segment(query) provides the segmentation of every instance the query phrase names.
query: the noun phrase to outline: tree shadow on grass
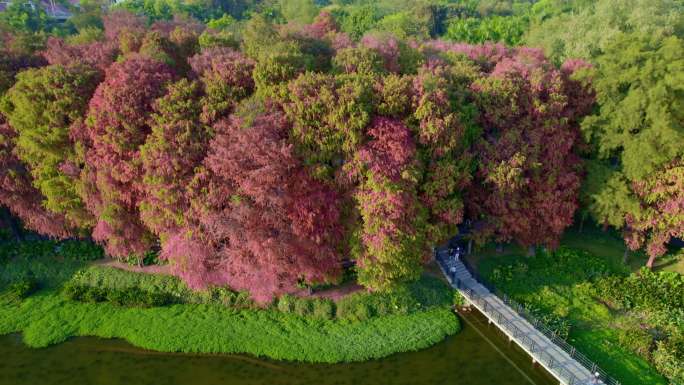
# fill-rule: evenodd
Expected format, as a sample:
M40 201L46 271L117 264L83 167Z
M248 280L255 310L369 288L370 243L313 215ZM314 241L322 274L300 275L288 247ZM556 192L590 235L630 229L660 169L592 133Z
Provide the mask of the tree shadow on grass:
M88 265L92 260L99 259L104 255L100 247L90 242L70 240L61 242L48 240L26 240L0 243L0 290L12 283L27 279L35 280L41 289L52 289L57 288L73 277L75 273Z

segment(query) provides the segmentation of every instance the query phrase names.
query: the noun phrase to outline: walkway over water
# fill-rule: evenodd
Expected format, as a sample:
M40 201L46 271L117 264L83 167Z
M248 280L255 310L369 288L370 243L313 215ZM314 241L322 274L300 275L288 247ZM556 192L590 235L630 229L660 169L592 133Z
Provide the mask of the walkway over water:
M448 250L438 250L435 255L437 262L450 284L460 292L469 303L473 305L513 341L564 385L594 385L598 384L619 385L619 383L604 372L595 364L525 311L523 307L504 295L498 296L488 289L482 282L475 279L474 275L456 255Z

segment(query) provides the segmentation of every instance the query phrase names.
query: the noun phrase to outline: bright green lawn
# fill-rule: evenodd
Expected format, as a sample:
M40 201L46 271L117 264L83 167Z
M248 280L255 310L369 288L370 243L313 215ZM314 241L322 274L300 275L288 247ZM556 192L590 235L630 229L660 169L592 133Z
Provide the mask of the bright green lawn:
M422 280L414 291L421 302L431 304L404 314L374 316L364 321L312 319L292 313L282 313L273 309L233 309L221 305L188 303L152 308L134 308L120 307L107 303L83 303L65 299L59 290L63 283L71 280L77 272L87 267L88 263L65 257L48 244L39 243L20 251L14 249L9 253L19 255L0 263L0 334L22 332L25 343L36 348L64 341L71 336L95 336L107 338L123 338L135 345L154 350L171 352L242 353L279 359L326 363L360 361L382 357L395 353L426 348L459 331L460 327L458 319L450 309L451 289L433 279ZM121 284L135 284L167 290L178 290L182 299L189 296L174 278L148 276L98 267L90 267L86 276L79 274L80 279L88 278L107 287L115 281ZM38 281L42 289L19 303L11 303L3 299L2 292L9 283L28 276ZM30 250L36 251L37 257L30 256Z
M561 245L588 252L594 255L601 256L614 270L635 272L645 265L648 258L642 251L628 253L627 266L623 262L625 247L624 242L614 230L604 231L596 227L586 226L581 233L575 228L568 229L563 237ZM667 255L657 259L654 265L654 270L674 271L684 274L684 254L678 254ZM475 254L472 259L477 265L479 258L490 257L498 257L508 255L525 255L527 251L514 244L505 246L503 253L497 253L494 246L484 248Z
M90 304L67 301L53 291L45 291L28 298L19 306L0 304L0 334L23 332L25 342L32 347L42 347L63 341L72 336L95 336L107 338L123 338L140 347L166 352L245 353L277 359L323 362L359 361L386 356L398 352L416 350L428 347L457 332L460 327L457 319L448 308L439 308L411 314L380 317L363 322L311 321L295 315L262 310L233 311L217 305L197 305L187 304L145 309L137 308L122 308L106 303Z
M507 247L502 254L497 254L494 247L489 247L477 253L477 257L473 259L482 275L487 278L503 291L520 301L569 320L571 327L568 341L624 385L667 384L666 380L642 358L618 345L616 329L613 325L617 315L593 297L590 282L592 278L604 273L626 275L633 269L644 265L645 257L638 254L630 256L630 267L622 262L624 247L619 239L609 234L605 234L597 230L590 230L583 233L568 232L561 245L589 252L593 254L580 259L572 258L526 257L524 251L516 247Z

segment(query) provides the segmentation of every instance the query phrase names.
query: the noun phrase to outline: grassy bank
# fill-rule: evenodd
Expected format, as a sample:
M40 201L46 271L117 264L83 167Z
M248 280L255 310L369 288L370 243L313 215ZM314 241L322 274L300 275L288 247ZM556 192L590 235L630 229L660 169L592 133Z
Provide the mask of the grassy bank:
M414 285L408 285L392 295L357 293L334 304L323 301L286 298L265 309L251 305L238 294L223 290L192 292L174 277L148 275L89 265L89 261L64 255L55 245L43 244L5 253L0 280L0 334L22 332L24 340L29 346L42 347L60 342L72 336L96 336L106 338L122 338L139 347L169 352L242 353L278 359L328 363L361 361L428 347L459 331L461 326L449 307L453 298L451 290L437 280L426 277ZM127 290L134 286L140 292L168 293L171 303L164 306L141 307L117 305L107 300L107 295L87 301L72 300L62 291L64 286L69 284L81 287L97 287L104 293L113 290ZM10 290L11 283L27 277L38 282L39 290L22 300L9 300L1 293ZM37 248L34 256L29 249Z
M624 385L659 384L665 385L669 382L644 358L624 345L623 321L627 315L624 310L612 308L600 297L595 284L608 276L625 277L642 264L643 255L631 255L627 265L622 261L623 251L621 241L613 236L592 230L583 234L572 232L565 237L563 244L567 249L551 254L541 253L535 257L525 257L525 251L515 247L509 247L502 253L497 253L493 247L482 250L474 260L481 274L498 288L524 304L562 330L568 331L568 341Z

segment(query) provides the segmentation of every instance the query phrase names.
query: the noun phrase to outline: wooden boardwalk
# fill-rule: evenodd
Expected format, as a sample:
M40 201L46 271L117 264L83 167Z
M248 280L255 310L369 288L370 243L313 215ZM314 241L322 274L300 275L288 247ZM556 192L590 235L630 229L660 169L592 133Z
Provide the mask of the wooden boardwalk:
M493 293L486 287L475 279L462 262L455 256L449 254L448 250L436 251L436 260L450 284L460 292L470 304L474 306L504 333L530 355L535 362L542 366L558 380L562 385L594 385L598 384L619 385L617 381L611 378L585 357L569 345L553 334L536 320L523 316L521 307L506 297L501 298Z

